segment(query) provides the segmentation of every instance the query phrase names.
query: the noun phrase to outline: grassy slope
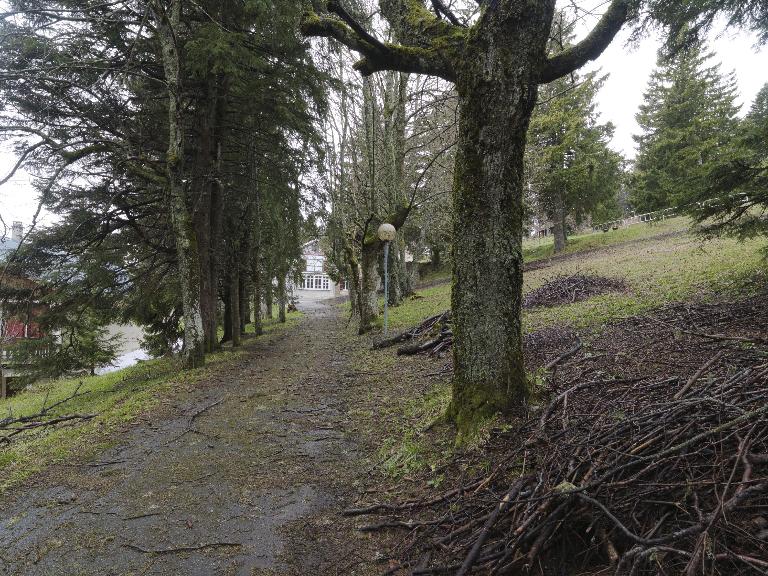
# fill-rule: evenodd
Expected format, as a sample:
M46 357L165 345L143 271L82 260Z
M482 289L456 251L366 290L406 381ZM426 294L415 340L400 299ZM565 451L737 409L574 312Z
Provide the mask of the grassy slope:
M68 461L76 455L78 459L88 458L116 442L116 433L127 423L156 406L172 392L201 382L213 371L243 354L242 350L221 352L207 357L207 364L204 368L182 372L176 359L165 358L143 362L131 367L100 376L39 383L5 401L0 401L0 412L17 416L38 413L44 405L50 405L71 395L81 382L80 393L87 393L54 410L58 414L99 414L95 419L73 426L65 426L24 433L11 444L0 449L0 493L51 464ZM265 334L260 339L252 338L245 341L245 345L276 336L298 321L300 314L294 313L289 315L286 326L270 320L265 323Z
M625 279L631 288L628 294L609 294L571 305L526 311L524 322L527 330L534 330L553 323L565 323L582 327L598 324L617 317L631 315L671 302L697 297L702 298L743 287L755 273L764 268L764 262L760 249L766 244L764 239L741 242L731 239L722 239L704 242L685 233L687 221L680 218L657 224L640 224L626 229L573 237L566 252L572 256L552 261L552 265L525 273L524 291L530 291L556 275L581 271ZM419 291L418 297L390 310L390 325L395 329L407 328L450 307L450 284L444 284ZM523 251L527 263L551 257L552 241L527 241Z
M550 266L525 273L524 291L532 290L554 276L581 270L625 279L632 289L626 294L608 294L579 303L547 309L526 310L524 314L525 329L530 331L554 324L568 324L582 328L599 330L601 325L613 319L633 315L675 301L712 298L736 292L744 288L765 286L766 267L760 249L766 246L765 239L741 243L730 239L702 242L686 233L687 220L676 219L658 224L633 226L627 229L573 237L567 251L573 256L553 260ZM384 473L401 479L426 473L426 480L436 486L443 482L442 466L454 457L454 437L450 429L432 426L446 410L451 396L450 373L438 373L443 363L419 358L396 358L392 348L367 352L360 360L361 369L377 373L376 380L386 378L386 374L396 375L383 389L398 387L401 380L410 384L400 399L381 407L375 417L388 422L388 430L381 435L379 462ZM450 305L450 283L419 290L419 297L390 310L390 322L395 330L416 325L425 318L448 309ZM553 253L551 240L525 242L524 250L526 262L546 259ZM466 448L482 443L484 432L482 428Z

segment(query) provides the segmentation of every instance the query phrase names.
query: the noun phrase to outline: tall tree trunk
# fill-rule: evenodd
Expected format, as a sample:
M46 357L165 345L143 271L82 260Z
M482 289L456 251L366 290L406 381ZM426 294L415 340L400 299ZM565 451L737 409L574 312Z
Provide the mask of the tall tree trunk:
M362 250L361 276L360 291L358 296L359 312L359 333L362 334L369 332L374 326L374 324L379 315L379 308L377 291L379 283L378 264L378 243L372 244L364 244Z
M285 323L287 319L286 311L287 305L286 280L286 274L280 273L278 277L278 288L277 286L278 294L279 316L279 322Z
M220 258L218 256L218 247L222 245L223 199L223 192L220 178L222 158L221 142L217 146L216 172L215 177L211 185L209 234L211 239L211 249L208 267L211 286L210 297L210 306L213 312L209 320L210 324L209 328L214 346L218 348L217 334L218 330L218 289L221 272Z
M258 336L264 335L264 323L261 314L261 288L258 281L254 279L253 286L253 332Z
M240 330L241 334L246 334L246 327L250 322L250 317L251 313L250 308L250 301L248 293L248 285L246 276L240 272L239 277L239 288L238 292L239 296L240 324ZM243 254L248 254L248 252L244 250Z
M345 259L347 263L349 271L349 276L347 280L351 309L351 318L359 317L360 313L360 307L359 303L360 295L360 268L359 263L354 251L354 247L351 238L345 237L343 241Z
M233 348L241 346L241 324L240 301L240 281L239 266L236 261L232 268L231 278L229 290L230 310L231 336Z
M225 281L224 283L223 294L224 309L223 314L223 334L221 342L227 342L232 340L232 316L230 283Z
M196 98L195 115L197 123L195 130L196 136L193 148L192 191L194 209L194 222L199 251L201 278L200 286L201 298L201 312L203 320L205 348L206 352L213 352L217 346L216 323L216 302L215 293L218 289L211 276L211 261L214 250L214 242L211 236L211 216L212 182L216 164L215 145L217 94L217 83L215 74L209 74L205 85L205 90Z
M388 269L389 274L388 293L388 302L390 306L398 306L402 300L402 284L403 282L401 254L398 248L398 237L390 243Z
M260 263L261 249L261 242L260 235L256 233L254 239L254 244L252 256L253 303L254 325L254 333L258 336L263 335L262 296L263 298L263 276ZM256 225L259 226L259 220L257 215L256 221ZM257 202L257 213L259 207Z
M461 431L470 428L480 419L523 406L529 396L523 361L521 319L522 282L523 160L527 129L536 98L537 86L533 68L535 61L525 50L539 51L549 31L542 26L536 33L523 34L517 26L487 26L474 40L476 53L459 72L457 84L460 116L453 198L454 209L452 262L454 283L452 292L454 377L451 413Z
M273 303L274 289L273 282L272 278L268 278L264 285L264 297L265 301L266 315L267 319L273 319Z
M409 272L406 260L406 243L400 234L395 244L398 248L400 272L399 271L400 287L400 296L401 300L406 297L411 296L414 292L414 286L412 277Z
M560 253L565 250L567 243L567 224L566 222L567 214L563 192L558 192L557 196L555 199L555 204L552 216L554 243L554 253Z
M179 48L176 44L181 16L181 0L173 0L168 8L159 7L156 11L158 23L158 36L161 46L166 84L168 91L169 145L166 159L170 193L170 210L177 250L178 267L184 318L183 356L183 365L188 368L204 365L204 331L200 303L200 262L196 235L187 195L188 176L185 169L184 109L182 99Z

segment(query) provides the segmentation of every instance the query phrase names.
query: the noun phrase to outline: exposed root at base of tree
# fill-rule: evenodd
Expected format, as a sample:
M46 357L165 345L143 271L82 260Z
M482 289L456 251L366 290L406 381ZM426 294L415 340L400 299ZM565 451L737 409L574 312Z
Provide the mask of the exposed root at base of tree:
M481 456L495 463L491 471L464 479L447 492L398 503L362 507L349 513L386 515L367 528L406 531L390 565L390 574L512 574L629 575L674 574L741 575L768 574L768 352L760 346L766 335L744 329L766 325L768 306L764 297L733 303L672 306L645 318L627 320L559 362L558 371L550 378L550 402L507 431L496 433ZM730 338L712 340L711 333Z

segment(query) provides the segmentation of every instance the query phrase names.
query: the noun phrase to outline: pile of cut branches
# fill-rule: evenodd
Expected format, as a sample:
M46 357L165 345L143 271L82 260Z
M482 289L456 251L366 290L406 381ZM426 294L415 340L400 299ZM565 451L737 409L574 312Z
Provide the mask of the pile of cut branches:
M88 394L88 392L80 392L82 381L69 396L49 405L47 393L40 411L34 414L16 417L11 414L0 421L0 445L9 444L20 435L26 432L75 423L93 419L97 414L83 414L79 413L63 414L56 410L74 399Z
M426 339L428 340L402 345L397 351L397 355L413 355L425 353L431 356L440 356L451 348L453 337L451 326L451 314L449 310L427 319L420 324L393 337L373 343L374 350L409 341Z
M751 366L728 369L728 348L723 348L687 379L665 377L581 381L559 390L549 404L510 432L500 433L488 448L498 464L491 474L482 474L435 498L349 510L347 514L386 514L388 518L372 527L407 529L390 574L591 574L640 575L672 574L743 575L768 573L768 363L757 354Z
M571 275L563 274L557 275L526 295L523 300L523 307L528 308L540 306L550 307L582 301L604 293L627 291L627 286L623 280L582 273L576 273Z

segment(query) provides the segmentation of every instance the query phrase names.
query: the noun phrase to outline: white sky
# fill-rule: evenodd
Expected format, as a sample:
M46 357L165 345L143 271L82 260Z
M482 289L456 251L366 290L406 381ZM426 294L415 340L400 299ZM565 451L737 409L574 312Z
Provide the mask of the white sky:
M638 130L634 117L640 103L650 74L655 66L657 53L660 43L657 38L647 38L637 47L627 47L626 42L629 32L622 32L597 62L585 69L599 68L609 76L598 98L603 121L612 121L617 128L612 146L630 159L636 154L632 137ZM715 54L715 60L722 62L722 72L735 71L740 94L738 103L742 105L742 114L747 111L758 90L768 81L768 47L758 52L754 49L755 37L745 33L728 33L723 35L714 34L710 41L710 48ZM0 214L9 227L14 220L21 220L26 227L30 224L37 207L37 195L29 183L29 177L22 173L17 173L16 177L0 188ZM15 163L14 155L8 149L0 150L0 178L4 177ZM596 17L584 20L582 34L596 21ZM44 214L41 222L51 221L52 217ZM583 3L596 2L601 5L603 0L591 0Z
M595 63L584 69L588 70L598 68L609 75L598 97L599 108L603 121L611 121L617 126L612 146L629 158L634 158L636 151L632 135L638 133L639 129L634 117L642 101L649 77L655 67L657 51L661 44L658 38L645 38L638 47L627 47L626 42L630 32L622 32L617 39ZM712 63L721 63L721 73L735 72L739 92L737 104L742 105L741 114L746 114L759 89L768 81L768 48L764 47L759 51L755 50L756 37L745 33L727 33L720 36L713 34L708 47L715 54Z

